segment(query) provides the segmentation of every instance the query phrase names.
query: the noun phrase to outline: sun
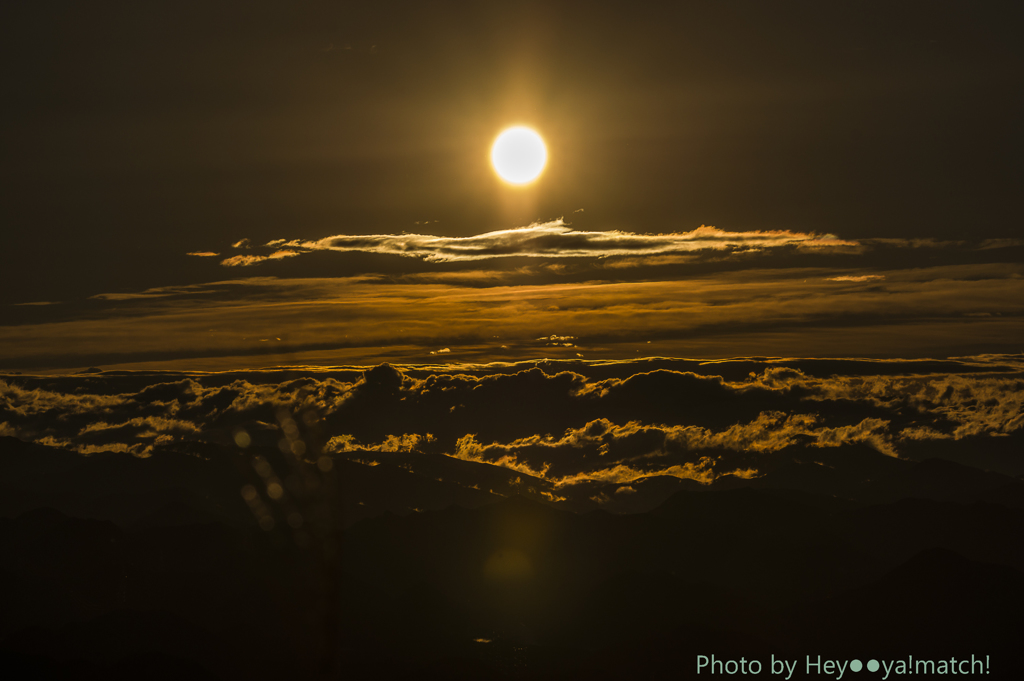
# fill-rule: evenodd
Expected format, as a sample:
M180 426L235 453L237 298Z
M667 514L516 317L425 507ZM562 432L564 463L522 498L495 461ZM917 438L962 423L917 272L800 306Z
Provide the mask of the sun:
M532 182L542 173L547 161L547 151L544 141L537 132L527 127L517 126L504 130L496 139L491 150L492 165L499 176L505 181L514 185L522 185Z

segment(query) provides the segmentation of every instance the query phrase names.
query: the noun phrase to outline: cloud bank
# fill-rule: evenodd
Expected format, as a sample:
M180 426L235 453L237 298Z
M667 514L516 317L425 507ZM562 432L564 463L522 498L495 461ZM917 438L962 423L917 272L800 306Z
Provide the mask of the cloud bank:
M238 240L227 257L196 257L191 266L214 276L253 272L248 266L264 263L279 276L245 277L132 291L98 292L84 299L52 305L8 306L0 332L0 370L45 370L94 367L205 369L303 364L511 361L541 358L622 359L640 357L820 356L933 357L1019 352L1024 326L1024 267L1019 263L1021 244L1014 240L978 242L865 238L852 241L832 236L783 230L732 232L705 226L686 232L653 234L619 231L584 231L558 220L467 237L408 234L336 236L318 240Z
M320 455L347 457L361 462L396 461L416 471L446 460L503 470L545 483L552 490L593 482L628 484L653 476L668 476L706 483L724 475L752 478L794 459L823 462L835 451L869 452L889 458L941 454L1015 475L1024 472L1024 462L1016 451L1024 434L1024 365L1011 357L931 363L831 361L827 366L802 360L736 360L705 365L667 360L630 362L428 367L280 371L181 375L126 373L55 377L8 377L0 381L0 434L89 454L112 450L147 457L175 448L204 443L272 447L316 461ZM463 483L478 484L474 472Z

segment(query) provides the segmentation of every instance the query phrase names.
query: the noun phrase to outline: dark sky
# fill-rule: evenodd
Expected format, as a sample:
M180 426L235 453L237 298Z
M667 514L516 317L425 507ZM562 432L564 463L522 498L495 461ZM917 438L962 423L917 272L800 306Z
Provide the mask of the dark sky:
M154 287L195 286L242 276L293 278L453 271L415 259L359 253L319 254L266 263L241 275L191 251L232 255L236 241L306 240L306 245L331 236L421 234L462 238L562 218L577 231L681 234L707 224L734 233L778 230L833 236L840 240L925 239L986 256L921 256L914 267L1020 262L1020 247L992 255L992 240L1019 237L1024 101L1024 18L1016 2L733 2L632 4L564 3L308 3L178 2L6 3L0 16L4 102L0 132L0 220L4 227L1 301L10 325L97 317L90 296L135 294ZM548 140L551 163L540 181L524 190L511 190L495 178L486 155L496 133L514 122L532 125ZM885 268L875 248L856 267ZM686 269L655 277L676 283L694 274ZM14 303L60 303L29 311ZM502 271L522 265L504 262L487 266Z

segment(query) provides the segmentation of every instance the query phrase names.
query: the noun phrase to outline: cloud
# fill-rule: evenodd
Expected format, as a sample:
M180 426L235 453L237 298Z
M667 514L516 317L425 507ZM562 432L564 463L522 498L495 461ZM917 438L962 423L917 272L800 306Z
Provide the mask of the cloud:
M333 454L353 452L380 452L384 453L405 452L415 452L436 439L430 432L423 435L406 433L400 436L388 435L382 442L375 444L360 444L352 435L342 435L332 437L324 448L324 452Z
M205 251L200 251L198 252L190 252L186 254L190 256L201 257L215 257L221 254L217 252Z
M241 255L237 255L225 259L219 263L223 266L246 266L256 264L267 260L269 259L265 256Z
M227 258L219 263L223 266L248 266L271 260L278 260L295 256L300 255L300 251L283 249L272 252L267 256L253 255L238 255Z
M484 456L485 448L475 440L475 434L468 434L458 440L451 456L458 459L502 467L537 478L544 478L550 465L546 465L541 468L535 469L525 462L520 462L515 455L505 454L495 459L489 459Z
M963 248L968 247L968 243L964 241L946 240L941 240L929 237L915 238L877 238L861 239L860 242L865 245L906 249L932 249L955 248Z
M848 241L831 234L782 230L732 232L704 225L690 231L652 234L617 230L599 231L577 231L561 218L518 228L494 231L466 237L457 237L423 234L386 234L338 235L315 240L271 240L265 247L284 246L297 252L329 251L386 254L438 263L483 260L512 257L561 258L616 258L613 267L694 262L687 254L707 253L730 254L766 252L772 249L788 248L803 253L861 254L874 249L988 250L1019 247L1021 240L1007 239L974 243L928 239L904 239L872 238ZM664 260L651 261L656 255Z
M904 440L936 440L953 439L952 435L934 429L928 426L911 426L900 431L899 435L899 439Z
M1024 239L1001 238L999 239L986 239L978 246L979 250L987 250L1007 248L1015 248L1024 247Z
M880 281L885 279L885 275L841 275L827 278L828 281L847 282L855 282Z
M804 413L763 412L752 422L735 424L721 431L698 426L649 424L633 421L620 426L605 419L594 420L581 428L569 428L561 438L536 434L506 443L481 444L475 434L459 439L454 457L500 466L548 480L556 485L575 484L588 480L626 483L649 475L666 475L709 482L720 474L714 468L724 466L732 474L741 466L757 470L749 463L758 461L758 455L776 453L799 444L811 448L830 448L863 443L888 456L898 456L888 434L889 420L867 418L855 424L829 427L819 415Z
M1024 427L1024 380L1019 376L981 376L966 374L871 376L834 376L826 378L810 377L791 369L767 369L753 383L777 389L798 389L804 394L803 401L824 401L868 404L894 412L907 411L927 416L935 421L934 425L909 427L899 434L904 439L943 439L951 437L957 440L978 435L1005 435Z
M111 414L112 410L124 403L124 396L115 394L63 392L41 388L27 389L14 382L0 380L0 409L6 414L16 417L20 420L33 419L52 419L60 421L66 420L69 415L87 414L91 416Z
M787 230L728 231L704 225L686 232L644 233L619 230L593 231L577 230L561 218L517 228L500 230L468 236L449 236L426 234L382 234L338 235L317 239L273 239L262 247L280 249L272 253L248 258L233 256L221 262L227 266L245 266L296 255L322 251L379 254L416 259L436 264L491 260L514 257L570 260L599 259L595 267L621 269L693 264L751 254L765 255L773 251L806 255L825 254L850 256L905 251L928 251L966 254L1021 247L1023 239L992 239L976 242L939 240L931 238L863 238L856 240L843 239L835 235ZM252 244L246 239L232 244L233 248L253 248ZM846 279L841 276L831 280L844 281L864 281L868 279Z
M545 342L547 346L575 347L575 345L572 341L578 340L575 336L560 336L552 334L551 336L541 337L535 340Z
M785 247L816 251L858 247L857 242L842 240L832 235L794 232L788 230L729 232L705 225L688 232L660 234L641 234L614 230L599 232L577 231L560 219L516 229L501 230L467 237L452 237L418 234L339 235L317 240L271 241L268 245L284 245L293 250L290 254L319 251L376 253L421 259L432 263L481 260L508 257L577 258L667 255L703 251L748 251ZM236 256L221 262L225 265L253 265L268 259L247 259Z
M101 293L91 296L89 300L114 301L120 302L127 301L143 301L173 297L183 298L195 296L205 299L234 290L250 287L258 287L267 285L274 278L262 277L252 277L200 284L158 287L150 288L140 292Z
M853 425L830 428L822 428L817 434L816 445L822 447L836 447L852 443L865 443L881 453L894 457L898 455L887 432L890 424L885 420L874 418L870 418Z
M661 475L693 480L705 484L712 483L716 476L711 468L711 461L703 461L698 464L689 463L681 465L676 465L652 471L636 468L622 464L612 467L574 474L554 480L556 488L594 481L613 483L627 484L652 475Z
M429 280L395 283L379 277L302 279L250 278L199 285L100 295L90 304L51 306L69 317L58 321L32 320L0 327L3 368L112 366L146 362L145 368L260 366L279 364L398 363L430 362L430 350L457 349L461 361L507 361L540 357L614 359L655 353L664 356L840 356L844 355L935 356L972 355L978 352L1019 352L1024 326L1024 277L1019 266L969 266L885 272L885 282L843 286L823 279L833 273L823 269L773 270L748 269L668 280L564 283L466 286ZM548 346L550 334L576 339ZM278 343L259 342L264 338L282 338Z
M983 439L1004 439L1024 433L1024 369L988 360L972 362L886 362L831 360L735 360L704 364L673 359L638 362L572 362L573 371L558 371L559 364L482 365L309 369L179 375L123 372L58 377L13 377L0 380L0 434L83 452L118 451L146 457L187 442L208 442L234 447L241 431L252 444L314 457L317 452L354 458L395 457L418 471L445 459L502 468L553 488L590 482L628 484L644 476L663 475L708 482L722 475L760 475L788 457L825 456L827 451L865 446L892 457L920 450L919 443L938 442L967 461ZM652 364L690 367L704 372L649 369Z
M192 434L200 432L200 428L190 422L177 419L155 416L136 417L124 422L113 424L102 421L91 422L79 431L79 437L87 436L96 433L104 433L114 430L136 429L148 432L165 433L188 433Z

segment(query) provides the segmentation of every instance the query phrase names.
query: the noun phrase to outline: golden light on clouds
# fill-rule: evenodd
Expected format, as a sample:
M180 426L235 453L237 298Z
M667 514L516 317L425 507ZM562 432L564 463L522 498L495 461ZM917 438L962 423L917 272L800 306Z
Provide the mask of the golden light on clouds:
M522 185L532 182L542 173L547 161L547 149L542 137L535 131L523 125L505 129L496 139L491 150L492 165L499 176L509 184Z

